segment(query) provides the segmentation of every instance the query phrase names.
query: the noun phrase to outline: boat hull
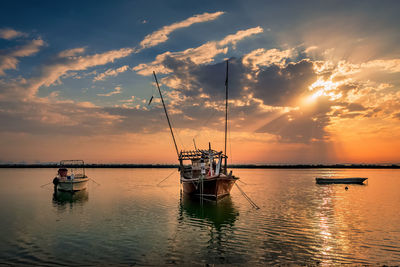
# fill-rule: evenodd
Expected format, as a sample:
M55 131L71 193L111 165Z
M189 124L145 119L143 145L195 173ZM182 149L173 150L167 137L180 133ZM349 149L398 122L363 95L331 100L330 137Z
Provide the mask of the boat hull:
M57 190L64 191L72 192L84 190L87 188L87 183L88 185L89 178L75 178L77 179L69 180L59 180L57 186Z
M363 184L365 180L369 179L367 178L362 178L356 177L354 178L316 178L316 183L319 184Z
M183 186L183 192L188 195L195 196L202 196L208 198L214 199L218 199L223 197L229 195L232 188L234 184L238 178L234 177L224 176L209 178L203 178L203 191L201 188L201 179L189 179L181 178L182 188Z

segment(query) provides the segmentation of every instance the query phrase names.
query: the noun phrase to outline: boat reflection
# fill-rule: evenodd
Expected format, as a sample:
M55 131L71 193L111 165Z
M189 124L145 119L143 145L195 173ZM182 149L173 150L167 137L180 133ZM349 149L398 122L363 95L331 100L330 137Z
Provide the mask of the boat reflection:
M70 192L64 191L55 190L53 194L53 204L59 206L63 206L67 204L79 203L83 203L88 201L88 192L87 190L83 190L74 192Z
M182 194L179 203L177 227L168 244L168 252L165 258L167 264L187 265L188 262L193 263L212 265L216 264L220 265L227 264L231 262L245 262L241 254L237 253L235 238L235 224L238 219L239 213L232 200L229 195L217 201L205 201L201 202L199 198L190 197L190 195ZM185 253L190 250L192 253ZM182 255L181 251L186 251Z
M226 226L233 226L236 220L239 213L233 204L231 197L229 195L216 202L217 201L203 201L203 203L200 202L199 198L194 198L187 195L183 194L180 199L180 213L183 218L187 217L194 220L198 221L200 220L205 223L214 226L217 231L221 229L221 227Z

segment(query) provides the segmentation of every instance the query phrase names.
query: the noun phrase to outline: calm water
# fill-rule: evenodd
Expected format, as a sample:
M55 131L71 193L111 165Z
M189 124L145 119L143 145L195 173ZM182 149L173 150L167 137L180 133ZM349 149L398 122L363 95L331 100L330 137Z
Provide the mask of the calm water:
M400 265L400 170L284 170L233 170L245 183L238 183L261 209L256 211L240 193L237 188L233 188L231 195L216 204L205 202L202 207L199 202L181 197L177 171L158 187L157 183L174 171L173 169L87 169L87 175L101 185L90 182L88 190L74 195L66 194L53 195L52 185L40 187L54 178L57 169L0 169L0 263L18 265L164 265L168 264L185 265L228 264L239 265L264 265L277 264L322 265L343 264ZM346 192L343 185L316 185L314 177L326 175L347 176L364 176L369 178L367 186L351 185Z

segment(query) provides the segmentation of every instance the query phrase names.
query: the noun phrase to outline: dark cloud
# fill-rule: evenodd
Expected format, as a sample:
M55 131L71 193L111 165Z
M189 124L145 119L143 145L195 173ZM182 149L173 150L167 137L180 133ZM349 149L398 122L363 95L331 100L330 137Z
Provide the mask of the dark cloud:
M360 111L364 111L368 109L363 106L363 105L356 103L351 103L347 105L347 108L349 112Z
M301 60L298 62L290 63L284 67L273 65L261 69L256 71L249 66L243 65L242 60L235 58L229 59L229 99L240 99L252 92L256 98L263 100L264 104L275 106L288 106L292 104L293 99L297 98L301 93L307 92L309 86L315 81L317 76L314 72L312 63L308 60ZM226 63L222 62L214 64L204 65L197 65L189 60L179 60L169 57L162 63L168 68L172 70L172 76L177 78L181 81L183 89L177 89L186 96L194 97L203 93L212 96L213 100L223 100L225 96L225 83ZM245 88L250 88L246 92Z
M248 130L252 124L262 121L267 121L272 114L277 114L277 111L269 111L263 110L259 102L249 101L249 95L253 94L254 98L261 100L265 104L270 106L283 107L294 105L300 96L309 92L308 88L317 78L313 68L313 64L308 59L290 63L285 66L273 65L256 70L243 64L241 59L234 58L229 60L229 99L241 101L243 105L230 105L230 117L235 129ZM172 70L172 76L181 82L184 89L177 90L187 98L184 102L180 102L177 106L184 114L191 117L193 121L186 121L183 117L177 118L188 126L199 127L199 122L203 121L213 110L205 105L205 101L212 101L223 106L224 94L224 87L226 66L225 62L207 65L197 65L188 60L184 61L171 58L167 58L164 63L166 67ZM311 110L294 110L275 119L257 130L259 132L266 132L277 135L285 142L301 142L305 143L315 140L323 140L327 135L325 128L329 123L329 118L327 114L330 110L331 102L323 101ZM215 124L209 124L205 127L214 127L223 120L223 113L219 111ZM212 99L199 98L200 93L208 94ZM349 105L353 109L361 109L356 105ZM178 126L184 126L178 122Z
M241 101L242 105L230 105L230 117L234 129L249 130L250 126L263 121L268 121L272 115L276 116L278 111L264 111L260 103L248 98L251 93L254 98L261 100L266 105L280 107L294 106L299 97L309 92L308 88L317 78L311 61L305 59L290 63L285 66L277 65L270 65L257 70L243 64L241 59L229 59L229 98L234 100ZM164 63L166 67L172 70L172 76L181 82L184 89L176 89L185 97L185 101L175 103L175 107L192 119L188 121L184 116L174 115L177 127L218 127L223 119L223 112L213 110L213 108L206 107L205 102L207 101L219 104L223 107L226 64L222 62L208 65L197 65L188 60L184 61L171 58L167 58ZM328 114L331 110L332 102L322 97L325 100L319 100L316 105L311 108L291 111L271 121L256 131L265 132L277 135L282 142L291 142L308 143L312 141L320 141L326 139L327 135L325 128L330 122ZM217 113L213 122L206 125L201 123L213 112ZM363 106L355 104L346 105L353 110L362 110ZM202 92L209 95L212 99L206 99L199 97Z
M266 132L277 135L282 142L308 143L312 141L323 141L328 135L324 128L331 122L327 113L331 110L332 102L326 98L316 103L313 107L296 110L291 111L283 115L261 127L257 132Z
M181 81L182 89L177 88L186 96L195 96L204 93L211 96L216 100L221 100L225 99L226 62L220 62L215 64L203 65L198 65L194 63L189 59L183 60L179 60L167 56L163 63L166 68L173 70L171 76L178 78ZM235 99L241 96L243 85L247 83L246 75L250 71L242 64L240 59L232 58L229 61L229 98Z
M296 63L291 63L282 69L280 66L275 65L262 69L258 75L256 81L251 88L252 92L254 92L254 97L261 99L266 104L274 106L287 106L292 104L292 101L308 90L308 87L316 80L317 76L314 72L312 63L307 60L302 60Z

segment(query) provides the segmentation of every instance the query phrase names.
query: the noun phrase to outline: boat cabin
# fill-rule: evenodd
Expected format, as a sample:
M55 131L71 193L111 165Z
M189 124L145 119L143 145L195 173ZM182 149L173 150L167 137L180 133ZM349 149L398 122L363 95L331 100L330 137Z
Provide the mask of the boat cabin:
M218 177L222 173L226 173L226 166L222 166L223 159L228 158L221 151L211 150L213 149L204 150L196 149L198 150L185 151L181 151L179 155L180 169L181 173L185 179L197 179L201 177L207 178L212 177ZM188 161L191 162L188 164L183 164Z
M86 177L85 172L84 161L82 160L64 160L60 161L60 167L58 170L58 177L66 179L77 178L84 178Z

